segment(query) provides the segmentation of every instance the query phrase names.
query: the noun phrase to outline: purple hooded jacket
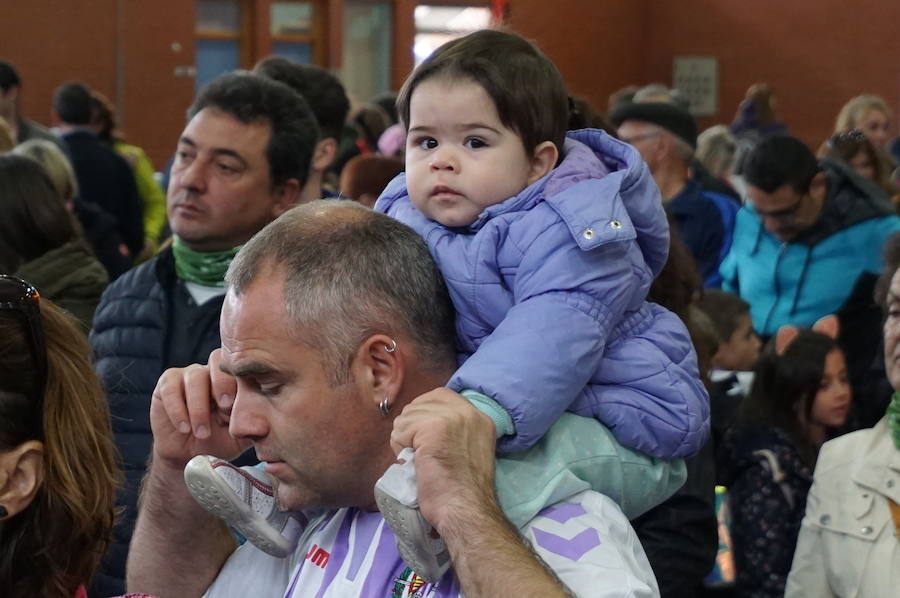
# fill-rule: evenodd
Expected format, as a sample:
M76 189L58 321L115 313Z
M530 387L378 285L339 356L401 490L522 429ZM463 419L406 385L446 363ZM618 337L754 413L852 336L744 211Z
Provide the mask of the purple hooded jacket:
M651 283L668 258L668 225L657 187L640 156L633 148L595 129L569 132L564 159L553 171L512 198L483 210L475 222L463 229L451 229L426 218L411 203L402 173L387 186L375 207L413 228L422 236L446 280L457 314L456 326L461 365L447 386L454 390L474 389L499 403L512 417L516 434L501 437L497 448L504 453L533 446L564 411L596 418L608 427L622 445L654 457L675 458L693 455L704 443L708 430L708 396L699 378L696 358L687 330L675 314L644 300Z

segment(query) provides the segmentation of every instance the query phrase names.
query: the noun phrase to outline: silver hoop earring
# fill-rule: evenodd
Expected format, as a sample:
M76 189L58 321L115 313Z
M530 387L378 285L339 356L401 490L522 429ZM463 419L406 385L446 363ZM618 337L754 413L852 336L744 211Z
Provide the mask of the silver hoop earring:
M396 340L392 339L391 340L391 345L386 348L386 352L390 353L394 353L395 352L397 348L397 344Z
M386 397L379 403L378 407L380 411L381 415L385 417L389 415L391 407L390 398Z

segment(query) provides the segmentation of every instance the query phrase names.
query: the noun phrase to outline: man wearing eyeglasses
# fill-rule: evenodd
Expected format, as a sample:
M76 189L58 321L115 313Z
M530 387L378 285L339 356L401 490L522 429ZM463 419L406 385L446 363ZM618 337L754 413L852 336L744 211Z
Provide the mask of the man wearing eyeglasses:
M621 140L632 145L640 152L660 190L666 210L694 258L705 287L718 287L721 283L718 266L729 250L735 214L739 206L737 201L730 197L704 188L699 182L691 178L691 171L697 140L697 128L695 119L685 108L666 101L647 101L620 105L613 112L610 117L618 127L618 134Z
M750 304L754 329L764 337L771 336L784 324L809 326L825 315L836 313L841 321L841 343L847 356L851 379L857 390L879 347L881 316L872 298L875 281L882 268L882 248L887 236L900 229L900 220L885 193L870 181L859 176L846 163L825 159L818 161L806 145L796 138L780 135L763 140L747 157L743 173L748 186L747 203L737 215L732 248L720 268L725 290L738 294Z

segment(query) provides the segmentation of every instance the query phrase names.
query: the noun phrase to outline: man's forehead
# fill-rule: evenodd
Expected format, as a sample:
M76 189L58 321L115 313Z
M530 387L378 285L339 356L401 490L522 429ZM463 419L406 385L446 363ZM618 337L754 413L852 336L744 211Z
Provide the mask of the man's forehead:
M282 270L266 259L257 265L258 269L252 281L245 282L241 292L237 292L234 285L228 286L223 303L220 320L220 328L223 340L226 334L232 335L241 330L254 330L263 323L273 325L280 329L286 329L289 319L284 302L284 275Z
M629 119L622 122L618 129L619 132L625 131L628 132L642 132L649 131L654 129L654 124L643 121L633 119Z
M781 203L790 204L796 201L797 193L789 184L785 184L775 189L771 192L767 192L751 184L747 184L747 193L752 203L760 207L768 207L783 204Z
M202 146L206 149L223 150L231 151L242 155L257 152L264 152L271 133L271 128L268 122L264 121L243 122L227 112L214 107L208 107L201 110L190 119L182 132L181 139L188 141L193 145Z

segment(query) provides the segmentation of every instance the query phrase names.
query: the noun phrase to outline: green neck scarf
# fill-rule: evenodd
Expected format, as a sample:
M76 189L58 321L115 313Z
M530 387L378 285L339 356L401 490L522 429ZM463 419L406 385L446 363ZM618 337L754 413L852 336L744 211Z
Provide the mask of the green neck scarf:
M189 248L178 236L174 236L172 247L175 263L176 274L179 279L209 287L217 287L221 288L225 286L224 276L232 260L239 250L240 246L225 251L215 252L199 252Z
M886 414L894 443L897 449L900 450L900 391L893 393L891 401L887 409Z

